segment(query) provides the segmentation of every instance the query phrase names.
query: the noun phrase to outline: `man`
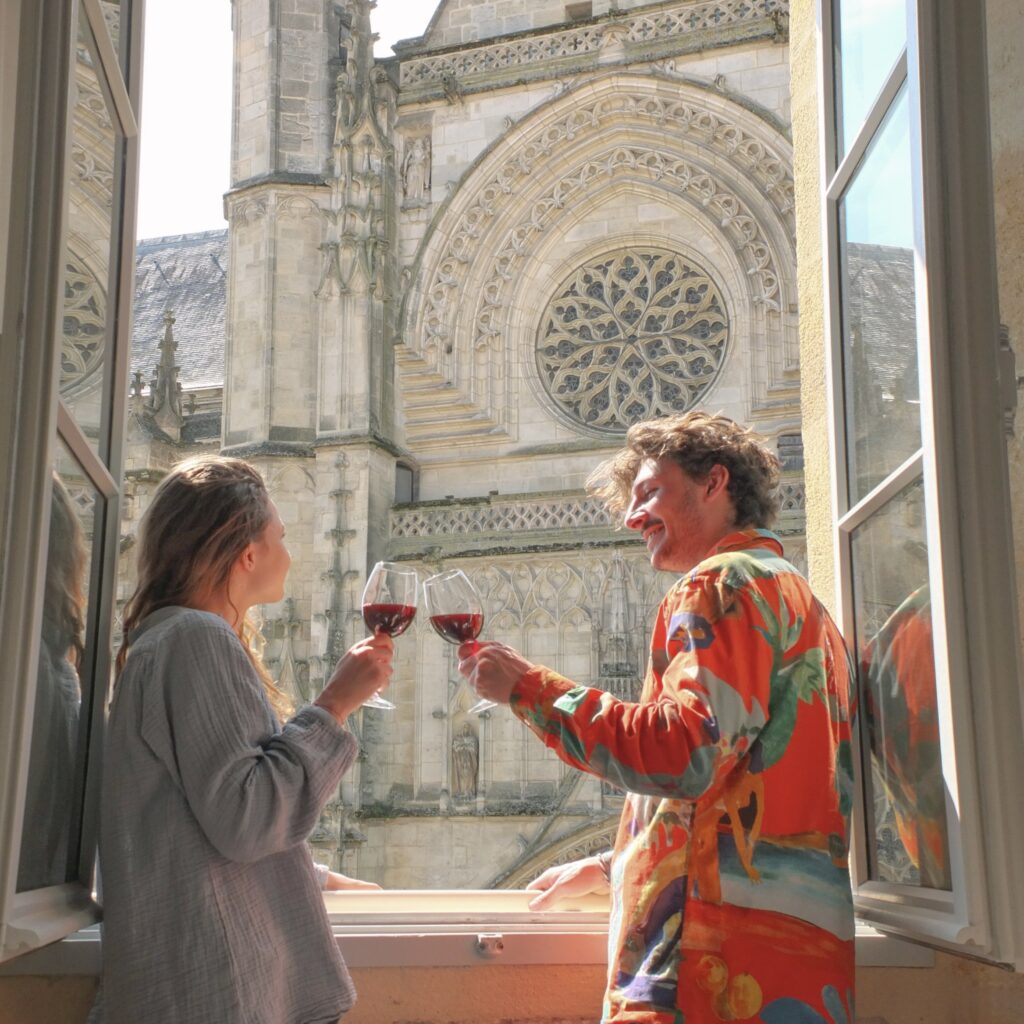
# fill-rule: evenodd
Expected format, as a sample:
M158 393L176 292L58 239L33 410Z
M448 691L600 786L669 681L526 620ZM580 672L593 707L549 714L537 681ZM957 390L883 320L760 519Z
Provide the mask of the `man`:
M542 892L531 905L539 909L564 896L612 887L609 969L602 1021L689 1024L749 1020L773 1024L853 1021L854 924L848 870L848 819L851 801L850 666L841 635L768 528L777 510L778 460L754 435L725 417L691 413L634 425L623 450L591 476L590 488L644 538L654 568L683 574L661 603L653 631L650 663L639 703L623 702L602 691L577 685L498 643L463 644L460 668L481 695L504 703L568 764L613 782L628 792L614 847L609 854L551 868L530 885Z

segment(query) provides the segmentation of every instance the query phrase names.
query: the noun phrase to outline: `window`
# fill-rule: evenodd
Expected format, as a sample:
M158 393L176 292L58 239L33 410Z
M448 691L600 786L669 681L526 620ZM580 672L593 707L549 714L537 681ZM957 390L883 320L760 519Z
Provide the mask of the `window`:
M996 749L1019 755L1020 688L1014 636L1014 598L1004 565L1011 551L1005 516L1008 500L1002 411L990 396L998 392L998 339L983 19L911 0L821 3L825 258L833 432L835 543L841 620L858 662L862 767L855 849L855 890L860 916L890 930L993 960L1021 964L1020 930L1005 896L1016 842L997 822L1004 814L1016 817L1001 780L1021 767L997 762ZM1006 715L1017 716L1016 729L1006 733Z
M0 801L2 833L15 839L0 851L0 960L40 946L97 920L93 899L99 736L110 670L110 630L120 505L121 447L133 265L136 61L141 4L88 0L47 3L4 3L0 137L4 153L18 154L3 192L6 287L2 310L3 362L0 385L5 416L0 425L0 470L8 482L0 518L3 538L0 654L13 685L4 687L0 740L5 760Z
M410 503L416 500L417 494L417 486L416 471L414 467L402 462L397 462L395 469L395 504Z

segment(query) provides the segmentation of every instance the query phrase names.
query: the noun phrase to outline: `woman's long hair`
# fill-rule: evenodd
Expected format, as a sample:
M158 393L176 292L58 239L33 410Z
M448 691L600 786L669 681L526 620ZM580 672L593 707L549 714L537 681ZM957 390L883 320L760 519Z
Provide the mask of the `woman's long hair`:
M226 587L232 568L248 545L259 540L270 522L269 496L259 471L241 460L216 456L198 456L179 463L159 484L141 523L137 587L125 606L122 643L115 662L119 674L126 660L132 631L144 618L162 607L187 606ZM259 654L262 639L247 613L242 620L239 637L263 684L275 713L283 720L293 710L287 697L275 686Z
M49 532L49 549L44 592L44 641L53 647L56 654L67 659L77 670L80 666L84 650L86 600L84 590L88 551L72 499L60 476L54 471L52 480L51 518Z

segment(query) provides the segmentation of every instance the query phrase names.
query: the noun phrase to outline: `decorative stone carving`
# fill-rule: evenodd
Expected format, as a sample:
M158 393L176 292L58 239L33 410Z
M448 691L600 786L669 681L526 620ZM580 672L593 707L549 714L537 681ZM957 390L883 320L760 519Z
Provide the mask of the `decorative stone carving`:
M628 599L628 613L632 621L644 622L644 631L666 588L665 581L652 570L645 553L624 553L618 563L606 553L597 559L591 556L569 557L537 562L495 561L483 566L460 562L482 596L488 621L499 631L536 627L589 631L600 628L612 565L620 575L619 584Z
M663 40L677 41L688 35L694 36L736 25L768 19L778 33L779 17L788 13L788 0L710 0L704 3L686 3L652 13L620 18L606 24L590 24L571 29L540 33L524 38L405 60L401 63L400 80L403 89L442 84L448 79L482 76L492 77L497 73L596 54L613 49L624 52L627 46L641 47Z
M106 296L102 284L90 271L73 260L69 260L65 267L65 284L63 318L63 342L61 352L61 394L67 397L91 385L93 377L103 364L106 323Z
M560 411L577 424L599 433L622 435L632 422L685 411L696 405L715 379L725 357L729 333L728 319L718 288L707 272L675 253L656 248L629 248L588 261L562 282L544 313L537 340L536 355L541 382Z
M784 479L780 482L780 513L803 512L805 508L806 495L804 482L802 478L790 480Z
M73 144L71 151L71 160L79 180L84 184L94 184L102 204L106 208L110 208L113 189L113 175L111 169L99 159L101 154L88 150L77 144Z
M243 198L240 202L229 197L228 202L228 220L232 226L242 226L250 224L266 216L268 208L268 203L265 196L260 196L256 198Z
M569 498L560 500L524 500L478 505L404 509L391 511L390 526L392 538L406 538L463 535L494 532L503 533L539 530L558 530L611 525L609 516L601 503L592 498Z
M479 740L470 722L464 722L459 731L452 741L452 795L456 800L475 798L478 786Z
M404 205L408 207L427 205L429 197L431 161L430 156L430 137L418 136L408 141L402 168L403 187L405 199Z

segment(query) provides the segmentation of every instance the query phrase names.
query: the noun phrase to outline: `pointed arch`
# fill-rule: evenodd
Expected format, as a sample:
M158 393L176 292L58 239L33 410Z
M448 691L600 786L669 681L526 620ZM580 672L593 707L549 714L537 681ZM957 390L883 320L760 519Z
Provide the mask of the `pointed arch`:
M757 401L766 399L769 390L796 384L794 215L790 143L773 125L728 98L698 86L641 73L615 71L552 100L516 124L475 161L421 243L401 315L400 376L407 395L409 436L412 444L440 444L454 436L516 436L515 402L510 385L515 354L507 340L523 290L517 287L540 250L557 242L577 221L581 206L599 204L624 188L677 211L720 244L742 268L743 303L749 311L750 336L765 340L749 373Z

